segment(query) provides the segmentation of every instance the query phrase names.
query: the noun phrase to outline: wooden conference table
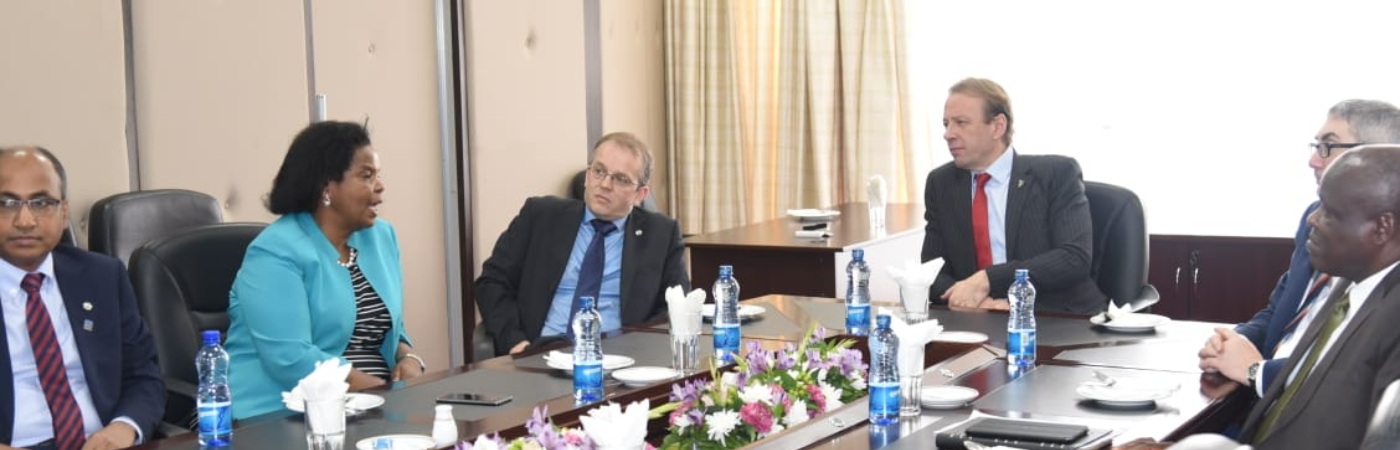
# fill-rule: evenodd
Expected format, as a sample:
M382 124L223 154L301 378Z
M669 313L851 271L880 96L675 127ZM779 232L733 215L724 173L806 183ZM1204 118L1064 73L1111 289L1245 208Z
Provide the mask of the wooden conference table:
M925 386L958 385L976 388L981 396L965 408L949 410L923 410L922 415L889 427L869 427L867 407L863 399L755 444L754 448L792 449L797 448L931 448L935 432L975 414L1077 423L1116 431L1115 443L1139 437L1174 439L1196 432L1218 431L1248 408L1248 395L1205 394L1214 391L1229 393L1236 385L1216 382L1196 369L1195 353L1216 324L1175 321L1143 334L1117 333L1091 326L1085 318L1038 316L1039 366L1026 373L1009 373L1004 359L1005 314L997 312L955 312L935 308L930 314L948 330L980 332L991 338L985 343L932 342L926 356ZM347 422L346 449L362 439L389 434L430 434L435 398L445 393L466 392L513 396L515 400L500 407L453 406L462 439L498 431L508 438L524 433L522 426L536 406L546 406L557 426L577 426L577 416L589 410L573 406L571 376L546 366L541 353L526 356L495 358L465 367L432 373L379 393L387 403ZM816 322L835 332L844 325L844 305L838 299L772 295L744 302L767 309L761 316L744 324L744 338L774 349L800 339L810 323ZM1105 409L1078 397L1073 387L1092 378L1094 369L1122 379L1134 378L1156 383L1178 383L1181 388L1149 409ZM300 415L284 410L237 423L233 438L236 448L304 448L306 429ZM634 357L637 365L668 366L670 358L667 324L660 322L627 329L604 338L604 352ZM610 380L606 388L608 399L623 404L649 397L654 407L667 401L669 382L642 387L627 387ZM141 449L199 449L193 433L142 444ZM709 376L705 362L690 378ZM708 339L701 339L702 355L712 350Z

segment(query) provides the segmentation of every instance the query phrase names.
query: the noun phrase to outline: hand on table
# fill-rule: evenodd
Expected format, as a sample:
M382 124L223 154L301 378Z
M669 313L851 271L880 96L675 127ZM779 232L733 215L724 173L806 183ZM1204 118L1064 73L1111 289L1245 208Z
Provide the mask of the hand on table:
M423 366L416 360L412 358L402 358L396 365L391 377L391 381L395 381L408 380L419 376L423 374L424 370Z
M124 448L134 445L137 435L137 431L125 422L115 421L89 436L86 442L82 447L82 450L104 450Z
M1113 450L1158 450L1168 448L1172 444L1159 442L1149 438L1141 438L1113 447Z
M941 295L942 299L947 301L950 308L958 307L963 308L978 308L985 300L989 299L990 284L985 271L979 271L968 278L957 282Z
M1231 329L1222 327L1217 329L1200 353L1201 358L1199 364L1201 369L1210 372L1217 372L1232 380L1245 385L1249 385L1248 368L1255 363L1263 360L1262 356L1249 340Z
M523 340L510 349L509 354L514 355L519 353L529 346L530 342Z

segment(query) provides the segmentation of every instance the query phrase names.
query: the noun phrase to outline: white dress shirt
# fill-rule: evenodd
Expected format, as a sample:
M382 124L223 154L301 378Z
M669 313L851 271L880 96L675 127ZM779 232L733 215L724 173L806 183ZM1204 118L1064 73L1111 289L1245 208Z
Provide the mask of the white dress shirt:
M1362 308L1367 299L1382 280L1396 267L1397 263L1392 263L1391 265L1350 286L1348 294L1350 302L1349 308L1342 322L1325 344L1318 358L1319 362L1324 358L1340 337L1348 328L1351 321ZM1299 375L1302 366L1300 363L1289 376L1288 381ZM1296 349L1300 351L1312 346L1300 347ZM1314 369L1321 365L1315 364ZM1319 310L1319 315L1324 313Z

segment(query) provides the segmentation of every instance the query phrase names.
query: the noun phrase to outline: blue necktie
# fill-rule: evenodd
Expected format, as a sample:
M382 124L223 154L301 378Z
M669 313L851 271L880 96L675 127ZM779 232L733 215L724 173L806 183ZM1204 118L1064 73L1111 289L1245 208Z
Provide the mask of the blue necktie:
M612 222L599 219L594 219L589 222L595 228L595 233L584 255L581 265L575 292L570 310L570 319L568 325L571 334L574 315L580 310L580 297L589 296L594 297L596 305L601 306L601 299L599 298L605 260L604 242L606 235L616 230L616 226Z

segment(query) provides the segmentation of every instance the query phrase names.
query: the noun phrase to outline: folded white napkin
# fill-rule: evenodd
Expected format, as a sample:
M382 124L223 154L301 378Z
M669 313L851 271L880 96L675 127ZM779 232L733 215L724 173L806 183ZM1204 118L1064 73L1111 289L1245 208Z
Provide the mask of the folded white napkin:
M317 399L344 398L348 389L347 377L352 367L335 356L326 360L317 362L313 371L298 382L296 386L290 391L281 393L284 403L289 409L302 409L306 399Z
M701 330L701 309L706 297L706 292L702 289L697 288L686 294L680 285L668 287L664 294L667 302L670 321L670 325L676 334L699 334Z
M596 448L601 450L628 449L640 449L644 447L649 409L649 400L644 398L640 401L631 403L624 409L612 402L593 409L579 419L585 432L593 441Z
M1118 306L1114 301L1110 300L1106 311L1100 313L1095 315L1090 318L1091 323L1098 324L1103 324L1119 317L1128 315L1134 312L1131 305Z
M922 374L924 368L925 345L942 332L943 328L935 318L912 324L908 324L898 315L883 307L879 309L879 313L891 315L891 329L898 339L897 363L900 376L912 376Z
M915 260L907 260L903 267L895 266L887 266L887 271L899 286L902 299L905 303L906 310L927 311L928 291L944 264L944 260L940 257L920 264ZM910 302L923 302L916 305Z

